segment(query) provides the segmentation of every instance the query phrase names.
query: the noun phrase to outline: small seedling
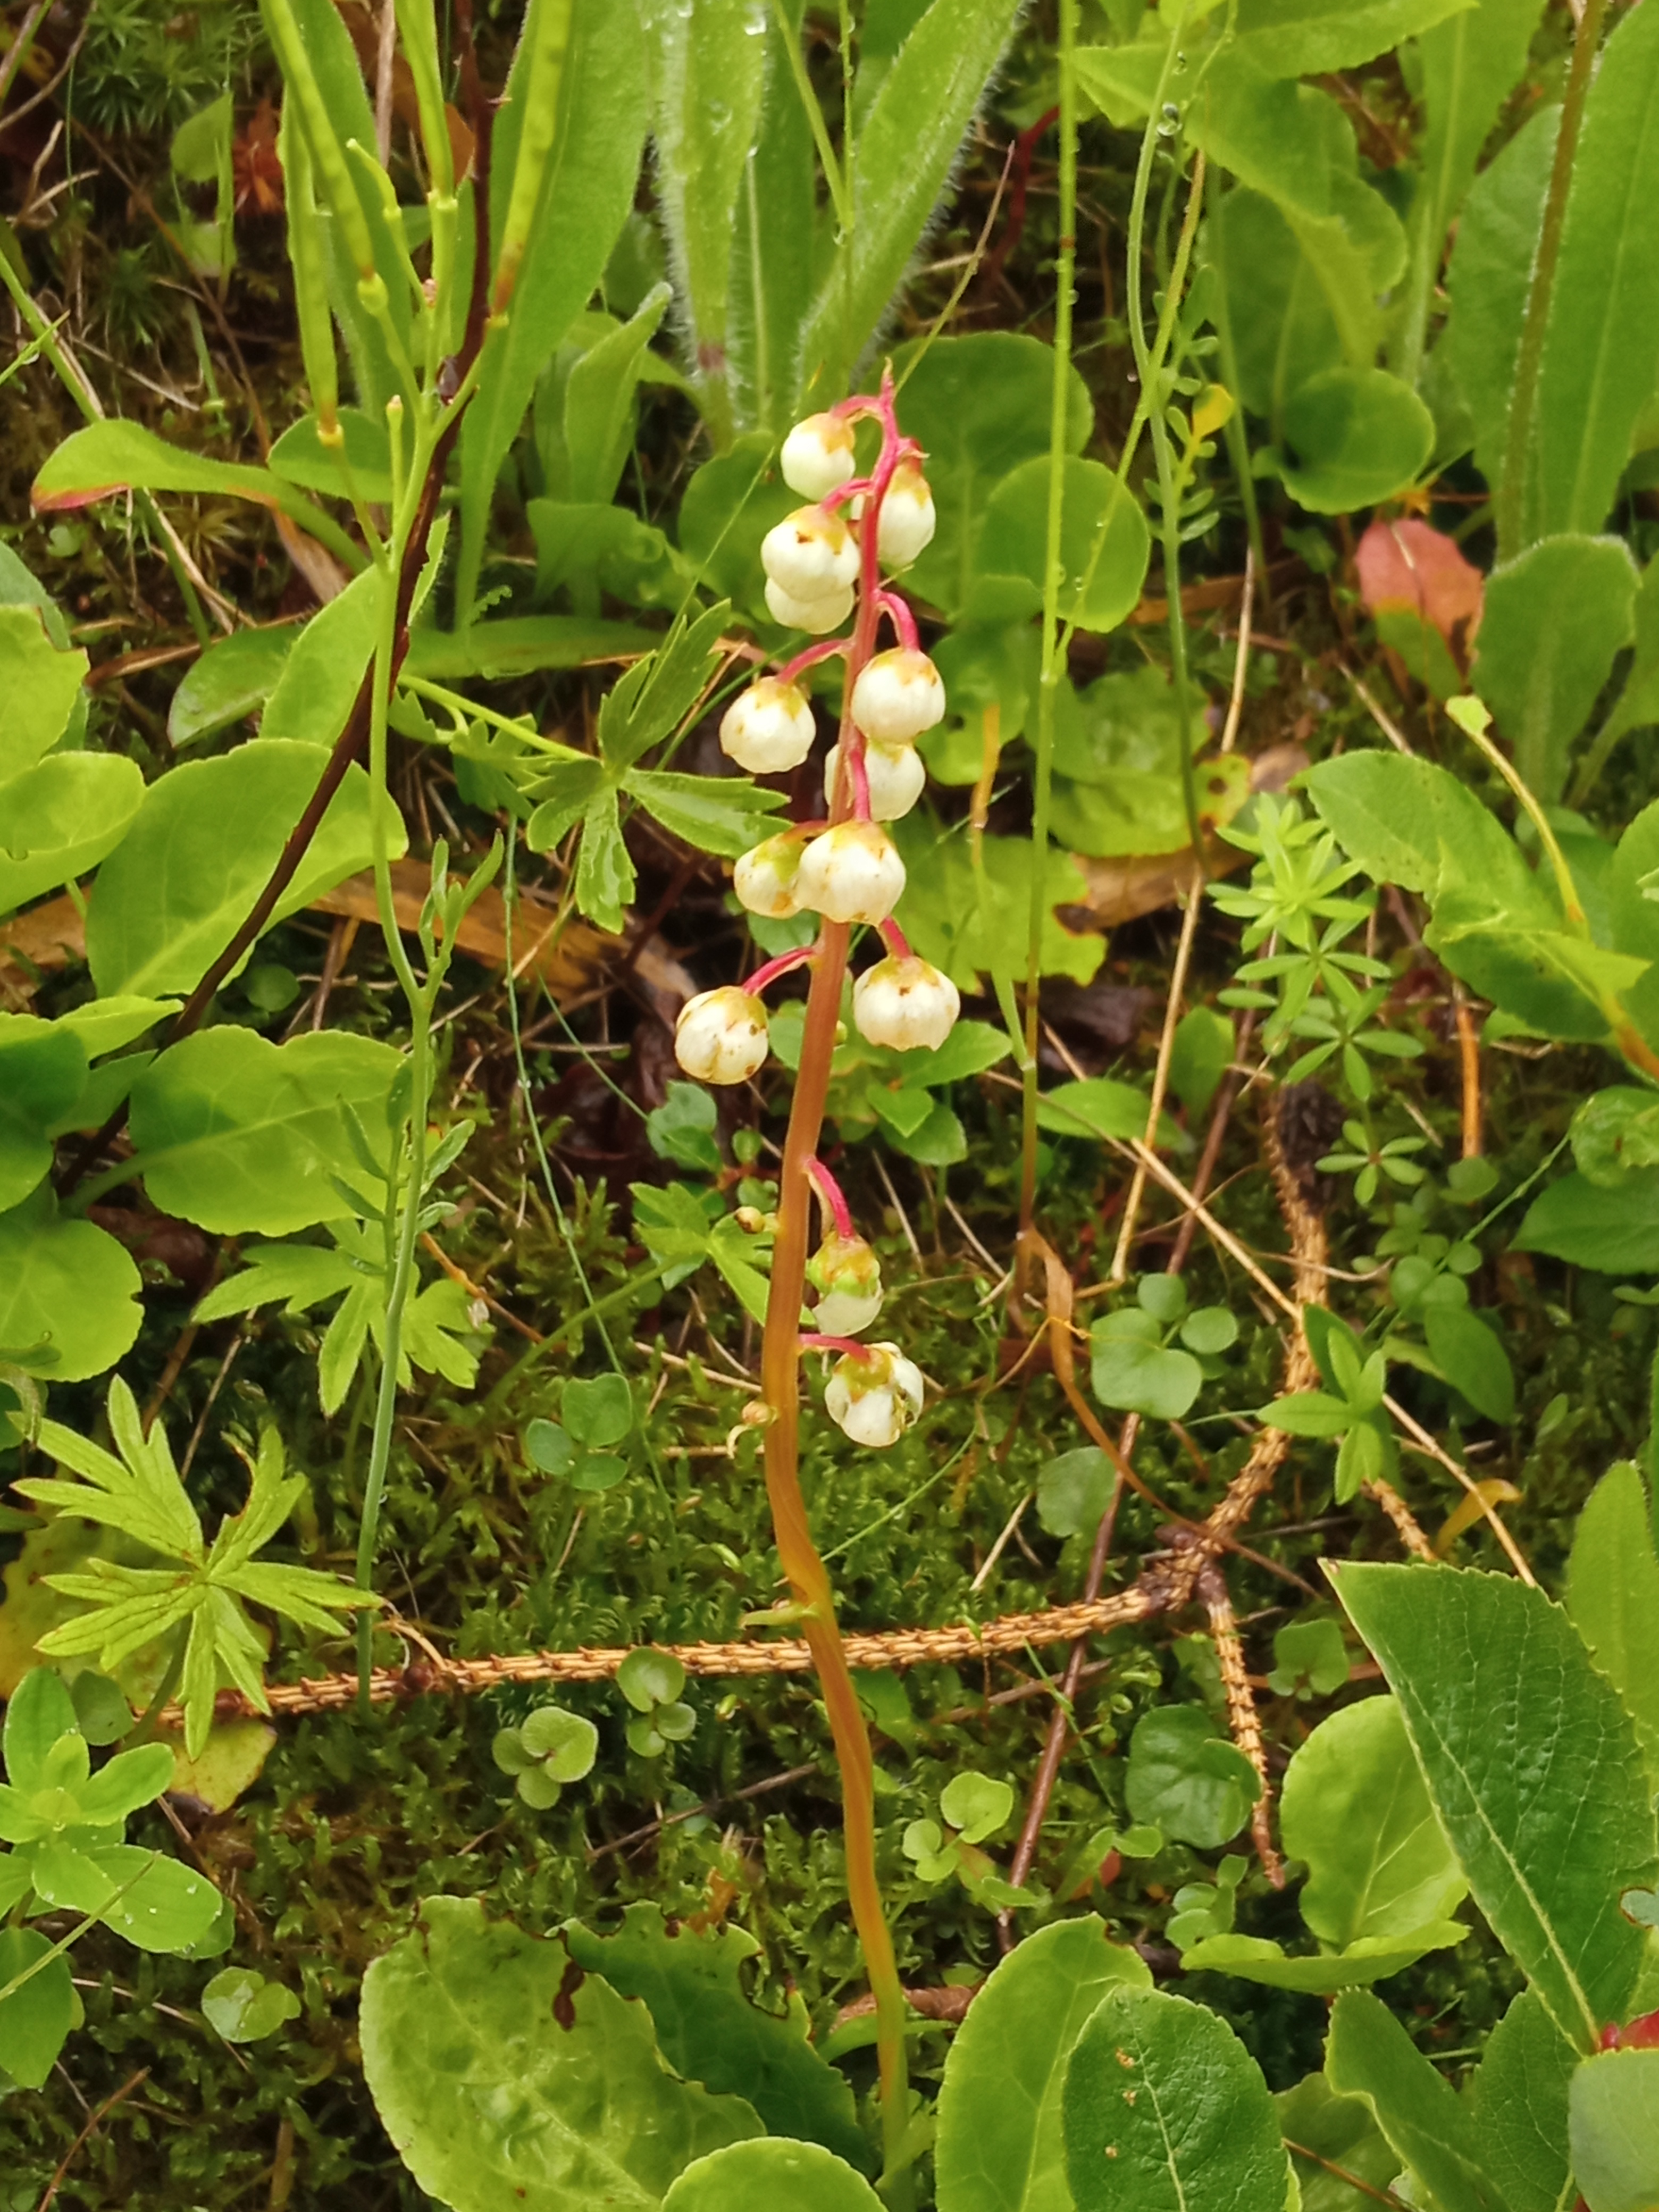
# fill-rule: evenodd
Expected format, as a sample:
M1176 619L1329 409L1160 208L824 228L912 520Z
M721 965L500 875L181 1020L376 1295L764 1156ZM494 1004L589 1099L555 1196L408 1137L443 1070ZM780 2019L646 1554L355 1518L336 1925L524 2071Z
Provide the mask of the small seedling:
M630 1749L645 1759L661 1757L670 1743L687 1741L695 1731L696 1717L694 1709L679 1699L686 1680L684 1666L670 1653L643 1646L629 1653L618 1669L616 1682L635 1713L627 1723L626 1736Z
M598 1749L598 1730L588 1719L553 1705L535 1710L520 1725L498 1730L491 1747L496 1767L514 1778L516 1794L531 1809L548 1810L556 1802L563 1786L583 1779L592 1769Z

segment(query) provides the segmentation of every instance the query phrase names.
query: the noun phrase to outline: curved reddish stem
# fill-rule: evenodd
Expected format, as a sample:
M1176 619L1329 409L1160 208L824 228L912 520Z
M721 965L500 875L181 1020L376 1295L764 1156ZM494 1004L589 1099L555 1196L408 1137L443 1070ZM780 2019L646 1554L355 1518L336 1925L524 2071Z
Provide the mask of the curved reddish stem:
M812 644L795 655L775 672L776 681L786 683L793 682L801 673L832 657L847 654L850 646L850 640L836 638Z
M806 1162L806 1170L830 1212L837 1233L844 1238L853 1239L856 1233L849 1206L837 1181L820 1159L814 1156Z
M919 649L919 634L913 612L902 596L888 588L883 588L878 596L881 610L891 622L901 645L913 651Z
M872 820L870 793L865 752L866 741L862 732L855 729L848 747L847 759L853 787L854 817L860 823Z
M878 925L878 933L890 952L895 957L902 959L912 957L912 949L903 932L896 921L890 916Z
M742 988L752 994L758 994L783 975L815 961L819 945L816 942L806 946L793 949L765 963L747 979Z
M867 1361L876 1356L872 1348L854 1340L841 1336L814 1333L803 1333L798 1338L798 1349L803 1352L813 1351L832 1352L846 1356L854 1356Z

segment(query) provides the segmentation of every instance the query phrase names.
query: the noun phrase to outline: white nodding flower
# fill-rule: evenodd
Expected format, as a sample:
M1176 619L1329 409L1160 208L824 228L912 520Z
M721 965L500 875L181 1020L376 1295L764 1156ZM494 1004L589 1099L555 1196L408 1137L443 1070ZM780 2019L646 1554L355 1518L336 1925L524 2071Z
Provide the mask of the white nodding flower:
M854 438L852 426L832 413L822 412L809 416L796 423L784 440L781 454L781 474L790 488L809 501L819 501L855 474Z
M884 1448L894 1443L921 1413L924 1395L923 1377L915 1364L903 1357L896 1344L877 1343L860 1354L848 1353L836 1362L826 1389L825 1407L830 1415L853 1441L868 1448Z
M873 655L860 671L854 686L851 705L854 720L869 738L884 744L908 744L939 722L945 710L945 690L937 668L928 656L915 647L901 646Z
M878 534L878 553L882 564L891 571L907 568L930 544L935 533L937 519L932 491L917 464L905 460L895 471L881 507Z
M804 850L798 878L799 905L838 923L876 924L889 917L906 885L904 864L885 831L874 822L844 821L812 837Z
M798 509L767 533L761 544L762 562L769 580L793 601L808 604L836 596L853 585L859 573L860 547L843 518L817 505Z
M801 630L814 635L825 635L839 629L852 611L854 593L850 585L817 599L797 600L769 577L764 586L764 601L774 620L785 628Z
M772 919L788 919L801 910L798 881L802 850L801 839L784 832L765 840L742 855L734 865L733 890L746 911Z
M767 675L736 697L724 714L720 728L720 742L724 753L750 775L785 773L799 766L810 752L816 736L816 725L810 702L796 685Z
M830 1235L807 1263L806 1279L821 1293L813 1312L813 1325L818 1332L838 1336L854 1336L875 1320L884 1302L878 1257L865 1239L836 1234Z
M766 1012L761 999L737 986L726 986L698 994L687 1001L677 1019L674 1042L676 1057L684 1072L699 1080L717 1085L739 1084L756 1073L767 1059L769 1046Z
M951 1033L960 1011L960 995L953 981L928 962L913 954L885 957L859 976L854 989L854 1019L860 1034L871 1043L898 1050L940 1047Z
M899 819L913 809L926 783L926 765L913 744L889 745L866 740L864 759L872 817L878 822ZM840 746L831 746L824 762L826 799L832 803L839 769Z

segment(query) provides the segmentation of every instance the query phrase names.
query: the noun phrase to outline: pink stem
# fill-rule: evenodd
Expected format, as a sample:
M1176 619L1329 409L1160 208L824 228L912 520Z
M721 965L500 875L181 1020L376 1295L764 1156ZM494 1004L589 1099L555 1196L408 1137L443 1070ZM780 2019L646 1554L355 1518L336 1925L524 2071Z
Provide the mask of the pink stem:
M869 787L865 754L866 742L862 732L855 731L848 750L848 765L853 786L854 818L860 822L868 822L872 819Z
M834 1176L818 1158L813 1157L807 1161L807 1172L831 1215L837 1234L850 1240L856 1236L854 1223L844 1194Z
M849 1338L815 1333L803 1333L798 1339L799 1349L803 1352L817 1351L833 1352L868 1360L875 1356L872 1348Z
M781 683L791 683L808 669L830 658L847 653L849 641L836 638L817 643L804 649L775 672L775 679Z
M892 956L902 959L912 957L912 950L902 929L894 919L889 917L878 925L878 933Z
M884 588L879 592L879 605L890 621L902 645L913 651L919 649L919 635L915 618L907 601L894 591Z
M742 988L752 994L758 994L783 975L813 961L818 949L815 944L793 949L765 963L749 977Z

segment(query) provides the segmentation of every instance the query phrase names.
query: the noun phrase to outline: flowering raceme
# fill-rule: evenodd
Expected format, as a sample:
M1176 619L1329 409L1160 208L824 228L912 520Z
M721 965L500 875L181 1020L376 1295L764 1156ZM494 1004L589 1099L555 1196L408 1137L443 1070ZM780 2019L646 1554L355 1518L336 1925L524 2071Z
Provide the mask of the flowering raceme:
M745 910L773 921L814 912L825 925L816 943L771 958L743 983L698 994L680 1014L674 1048L685 1072L708 1083L740 1084L759 1071L769 1050L763 993L786 973L829 962L819 981L840 995L850 928L875 928L883 940L879 957L853 985L852 1019L868 1042L903 1051L942 1045L960 1012L956 985L911 949L893 915L905 890L904 863L886 828L917 804L927 776L916 744L945 714L945 685L920 641L913 611L889 580L916 560L933 538L937 516L920 448L897 428L890 377L878 395L860 395L798 422L782 442L784 481L807 502L768 532L761 545L767 607L776 622L817 639L738 696L723 714L719 738L726 755L749 775L789 775L807 761L817 735L807 674L835 659L844 664L842 724L824 760L824 818L772 833L735 862L732 887ZM816 1295L811 1331L798 1346L838 1353L825 1394L825 1409L854 1441L871 1448L892 1443L922 1409L923 1377L896 1346L857 1343L882 1308L878 1255L857 1233L839 1186L815 1157L805 1170L828 1215L823 1242L805 1265L804 1289ZM880 446L867 474L860 472L855 442L860 422L877 425ZM893 640L878 651L884 624Z

